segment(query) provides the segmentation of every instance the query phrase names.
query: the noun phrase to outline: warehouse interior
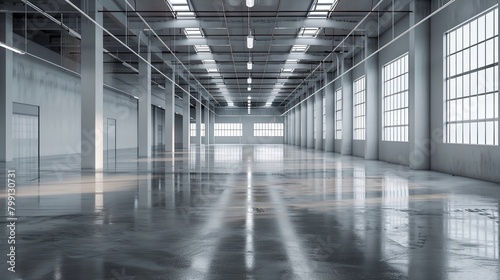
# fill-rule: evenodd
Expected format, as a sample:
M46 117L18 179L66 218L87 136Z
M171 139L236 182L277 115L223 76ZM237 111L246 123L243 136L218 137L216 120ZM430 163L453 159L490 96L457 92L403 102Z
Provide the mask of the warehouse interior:
M5 0L0 3L0 173L0 205L3 223L17 225L0 231L0 268L8 279L446 279L500 279L499 244L500 171L498 69L498 0Z

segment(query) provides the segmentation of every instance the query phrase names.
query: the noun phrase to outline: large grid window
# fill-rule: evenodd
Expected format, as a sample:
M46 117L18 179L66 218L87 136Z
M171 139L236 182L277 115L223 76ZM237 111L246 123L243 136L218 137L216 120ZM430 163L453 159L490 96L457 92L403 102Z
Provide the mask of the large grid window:
M216 123L214 126L214 136L219 137L241 137L243 129L242 128L242 123Z
M365 76L364 76L354 81L353 86L353 140L365 140L366 116L366 95L365 80Z
M323 133L323 139L326 139L326 95L324 95L322 99L323 103L322 104L323 111L322 112L322 116L323 130L322 135Z
M409 67L408 62L409 56L406 54L399 58L385 65L383 69L383 133L383 141L390 141L407 142L409 133Z
M190 136L192 137L196 137L196 123L191 123L190 126ZM200 130L202 138L203 137L205 137L205 124L203 123L201 123L201 130Z
M336 106L335 104L336 116L335 137L335 139L342 139L342 92L342 88L340 88L336 90L335 94Z
M283 137L283 129L284 131L283 123L254 123L254 136L259 137L257 136L274 137Z
M446 110L446 142L457 144L498 145L498 123L499 117L498 96L498 6L446 33L446 89L444 93Z

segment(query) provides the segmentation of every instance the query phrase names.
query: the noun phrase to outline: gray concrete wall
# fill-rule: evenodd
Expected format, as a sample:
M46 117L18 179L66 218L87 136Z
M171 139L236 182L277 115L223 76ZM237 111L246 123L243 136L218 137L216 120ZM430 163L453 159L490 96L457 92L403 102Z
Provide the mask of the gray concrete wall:
M452 174L496 182L500 182L500 146L463 145L461 144L443 144L444 140L443 125L445 121L444 116L444 109L443 96L444 90L443 59L444 47L443 40L445 32L483 12L498 3L494 0L482 0L478 1L464 0L457 0L456 2L443 11L432 18L431 23L431 126L431 169L434 170Z
M80 109L80 95L81 89L80 76L29 56L16 56L13 64L14 94L14 102L40 106L40 156L62 155L79 153L81 137ZM137 110L135 98L126 95L117 91L105 87L104 96L104 117L117 119L117 149L137 148Z
M258 116L246 115L224 116L218 115L215 119L215 123L242 123L243 127L243 137L215 137L215 144L283 144L284 137L253 137L253 127L254 123L283 123L284 118L278 115L276 116Z
M379 159L383 161L405 165L409 164L409 142L394 142L382 141L383 126L382 117L382 103L380 103L379 110L379 123L381 124L381 128L379 132ZM378 54L379 62L379 73L382 73L384 65L388 63L409 51L409 36L407 33L398 40L379 52ZM395 24L395 36L408 29L409 21L409 17L406 16ZM381 46L392 39L392 29L390 29L381 35ZM383 93L382 80L384 75L380 75L379 80L379 92ZM382 95L380 97L382 100Z

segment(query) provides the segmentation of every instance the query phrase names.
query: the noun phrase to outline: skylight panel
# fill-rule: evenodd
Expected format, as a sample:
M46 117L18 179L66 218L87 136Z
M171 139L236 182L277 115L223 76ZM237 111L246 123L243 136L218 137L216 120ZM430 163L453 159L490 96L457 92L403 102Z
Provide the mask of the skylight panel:
M173 5L188 5L187 0L169 0L169 2Z
M182 19L195 18L195 17L194 13L189 11L190 12L178 12L176 13L177 17L178 18Z
M184 32L187 38L203 38L204 36L201 29L199 28L184 28Z
M299 32L298 37L313 37L315 38L318 34L320 29L318 28L301 28Z
M329 11L331 9L331 5L316 5L315 10L316 11Z
M291 48L291 52L302 52L302 53L306 52L309 47L309 45L293 45L292 50Z
M215 60L203 60L201 61L205 64L215 64L216 63Z
M309 13L308 17L313 18L326 18L328 14L328 12L326 11L313 11L309 12Z
M173 5L173 9L178 12L189 11L190 11L190 9L188 5Z
M208 45L195 45L194 47L196 52L199 53L203 53L210 52L210 49Z

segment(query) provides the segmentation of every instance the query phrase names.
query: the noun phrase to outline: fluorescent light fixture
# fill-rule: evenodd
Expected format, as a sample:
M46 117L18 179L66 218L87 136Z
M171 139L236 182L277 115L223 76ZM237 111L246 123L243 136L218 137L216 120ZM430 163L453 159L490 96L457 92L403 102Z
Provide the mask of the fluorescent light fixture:
M290 73L294 71L294 68L282 68L282 72Z
M9 50L19 54L25 54L25 52L13 47L9 46L2 42L0 42L0 47L2 47Z
M286 63L296 63L294 64L298 63L299 60L297 59L288 59L287 58Z
M210 49L208 45L194 45L195 51L198 53L203 53L210 52Z
M207 72L211 73L215 72L218 72L220 70L217 68L206 68Z
M246 6L250 8L254 6L255 2L254 4L254 0L246 0Z
M228 106L230 107L234 107L234 103L230 101L228 101Z
M272 101L267 101L269 102L266 102L265 106L268 107L270 107L272 105Z
M201 29L199 28L184 28L184 32L187 38L203 38L204 36Z
M254 41L254 37L251 32L251 31L250 29L249 35L247 37L247 47L250 49L254 48L253 47Z
M249 58L249 61L247 63L247 68L248 70L252 70L253 66L253 64L251 60Z
M250 77L247 78L247 83L250 84L252 83L252 78Z
M253 99L252 98L250 95L246 98L249 100Z
M251 86L247 87L247 91L251 91L251 87L249 87Z

